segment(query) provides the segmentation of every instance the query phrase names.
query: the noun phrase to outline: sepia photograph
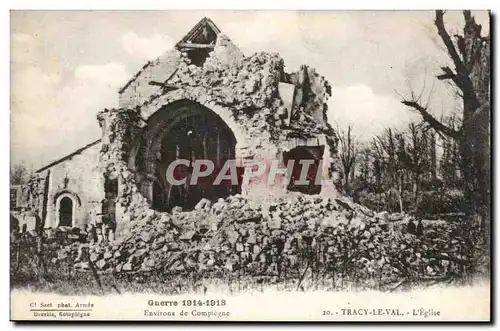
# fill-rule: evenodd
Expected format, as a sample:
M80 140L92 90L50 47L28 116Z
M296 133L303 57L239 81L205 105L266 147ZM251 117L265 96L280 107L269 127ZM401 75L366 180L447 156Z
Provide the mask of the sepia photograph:
M491 134L491 12L487 10L366 11L300 10L10 10L10 319L14 321L78 321L101 320L140 321L474 321L491 322L492 161Z

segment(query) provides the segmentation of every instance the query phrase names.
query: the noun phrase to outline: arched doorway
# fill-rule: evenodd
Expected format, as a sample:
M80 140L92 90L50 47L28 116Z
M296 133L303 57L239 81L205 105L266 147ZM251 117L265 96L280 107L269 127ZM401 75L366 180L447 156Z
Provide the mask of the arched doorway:
M56 226L76 226L77 212L77 207L81 206L81 201L78 195L71 191L67 190L63 190L55 194L53 202L55 206Z
M148 119L148 124L145 128L140 141L132 154L131 168L137 172L145 174L143 181L138 184L141 191L149 200L153 209L160 211L167 211L176 206L180 206L185 210L191 210L203 197L213 201L222 197L226 197L232 194L240 193L241 189L239 185L234 185L229 181L223 181L218 185L212 184L216 176L227 160L234 159L236 142L233 132L223 120L211 110L195 102L184 100L170 104L159 110ZM193 163L197 160L208 160L213 162L215 169L210 176L200 178L193 186L189 181L193 172ZM181 159L188 161L189 166L179 165L175 168L174 179L186 179L186 183L181 185L174 185L167 180L166 172L169 166L175 161Z
M71 227L73 224L73 202L71 198L67 197L63 197L60 201L59 206L59 226L66 226Z

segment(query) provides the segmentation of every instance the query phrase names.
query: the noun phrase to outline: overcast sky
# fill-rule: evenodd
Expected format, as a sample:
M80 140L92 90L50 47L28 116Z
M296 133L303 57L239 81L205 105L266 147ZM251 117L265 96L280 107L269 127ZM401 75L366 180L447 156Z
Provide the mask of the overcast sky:
M427 91L431 90L435 76L442 64L450 64L433 24L434 13L421 11L338 12L332 11L299 12L293 11L25 11L13 11L11 17L11 163L26 162L37 168L99 138L100 131L95 114L102 109L117 106L119 88L146 62L155 58L170 48L180 39L204 16L210 17L220 29L234 41L247 56L259 51L278 52L284 59L288 70L294 70L304 63L314 67L332 84L332 96L329 101L329 121L335 126L344 127L352 123L357 134L366 140L386 127L403 127L414 116L400 104L398 93L406 96L411 88L419 91L425 81ZM429 102L436 116L456 109L456 101L448 86L436 82ZM462 22L461 12L448 11L445 16L450 33L458 32ZM486 12L473 12L486 33L488 30L488 16Z

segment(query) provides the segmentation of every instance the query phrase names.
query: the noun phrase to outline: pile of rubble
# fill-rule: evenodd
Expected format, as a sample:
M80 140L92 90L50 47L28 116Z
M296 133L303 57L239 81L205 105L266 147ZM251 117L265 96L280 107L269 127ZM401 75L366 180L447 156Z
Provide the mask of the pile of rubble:
M134 222L129 236L122 241L109 244L98 243L74 244L63 248L53 262L69 261L75 268L88 269L93 267L100 272L113 272L183 274L229 274L297 278L308 269L316 273L348 275L360 280L378 279L382 277L390 282L409 277L426 277L445 276L450 270L450 264L447 254L457 250L458 245L448 240L449 230L445 223L435 223L432 227L428 226L420 237L406 232L408 219L402 219L402 215L373 214L365 208L342 199L294 194L264 205L253 203L238 194L212 204L207 200L201 200L194 211L184 212L175 207L171 214L159 213L151 210L139 220Z

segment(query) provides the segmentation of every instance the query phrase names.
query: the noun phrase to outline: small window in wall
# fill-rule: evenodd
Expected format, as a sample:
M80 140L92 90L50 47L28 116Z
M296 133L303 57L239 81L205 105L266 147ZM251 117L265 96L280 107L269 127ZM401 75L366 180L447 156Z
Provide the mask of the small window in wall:
M287 164L289 160L295 160L289 184L287 188L289 191L300 192L306 194L319 194L321 191L321 184L316 185L315 181L318 173L322 171L320 168L320 162L323 156L324 146L299 146L289 151L284 153L284 163ZM300 160L311 160L312 164L309 166L308 171L304 173L305 177L303 179L307 181L307 185L295 184L301 179L302 171L302 164L300 164Z
M187 51L187 55L193 65L201 67L209 56L209 52L213 49L209 48L211 49L195 49Z
M71 198L67 197L63 197L60 202L59 207L59 226L66 226L71 227L73 222L73 202Z

